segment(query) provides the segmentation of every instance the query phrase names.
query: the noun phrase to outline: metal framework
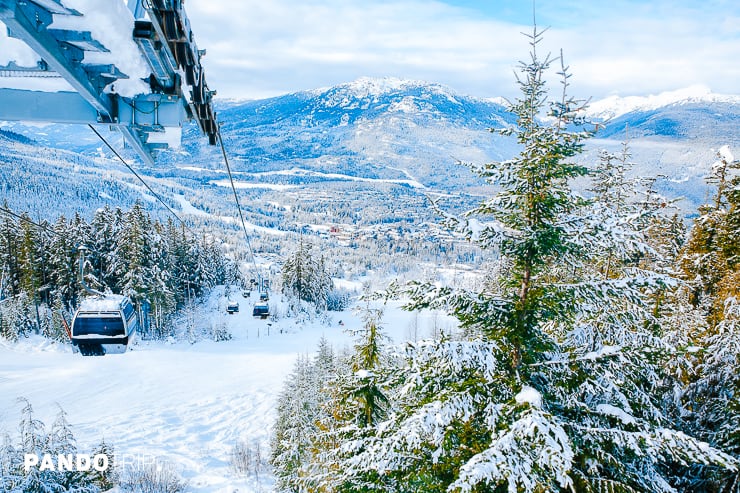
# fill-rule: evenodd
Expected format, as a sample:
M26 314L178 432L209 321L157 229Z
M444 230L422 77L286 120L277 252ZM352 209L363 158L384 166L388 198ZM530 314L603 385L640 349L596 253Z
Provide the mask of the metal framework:
M58 76L64 78L76 92L48 92L14 89L0 89L0 120L38 121L89 124L105 124L120 131L127 142L146 163L153 164L155 151L168 146L162 136L166 128L181 127L185 121L195 119L212 146L217 143L218 126L212 104L213 91L208 90L201 62L206 51L198 49L181 0L128 0L128 7L136 20L131 35L152 73L146 81L151 92L129 98L106 90L116 80L129 78L114 64L91 64L84 61L85 52L109 52L108 48L88 32L51 28L55 16L84 16L85 12L79 12L64 6L61 0L0 0L0 19L7 27L10 36L20 39L38 54L42 60L34 67L20 67L14 62L0 68L0 76Z

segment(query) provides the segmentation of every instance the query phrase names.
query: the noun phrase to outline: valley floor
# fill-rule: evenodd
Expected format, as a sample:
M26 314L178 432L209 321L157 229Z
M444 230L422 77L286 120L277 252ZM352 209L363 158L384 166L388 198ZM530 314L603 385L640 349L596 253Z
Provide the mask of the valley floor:
M272 492L273 482L268 470L242 477L231 470L228 458L238 440L259 448L266 463L269 456L269 443L276 399L298 354L313 354L322 335L337 349L351 345L351 338L344 329L359 328L360 316L349 312L331 313L327 320L298 323L288 317L274 322L251 318L251 308L254 300L239 298L241 311L230 316L225 313L226 299L218 288L193 317L197 323L213 323L226 326L233 335L233 340L222 342L141 342L125 354L100 357L84 357L72 351L70 346L50 343L39 337L24 339L15 344L0 341L0 435L7 431L15 441L22 404L16 400L24 397L32 404L37 417L50 426L60 407L66 411L78 444L78 453L92 453L102 439L113 445L119 462L167 461L191 484L188 490L197 493ZM439 322L437 318L405 312L396 303L385 308L384 326L395 342L428 336L431 325Z

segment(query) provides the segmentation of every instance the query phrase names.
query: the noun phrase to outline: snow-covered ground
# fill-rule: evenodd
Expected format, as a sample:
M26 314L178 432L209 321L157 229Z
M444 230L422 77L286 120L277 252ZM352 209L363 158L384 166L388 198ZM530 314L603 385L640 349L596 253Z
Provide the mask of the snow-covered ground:
M240 303L240 312L226 315L227 298L220 287L191 315L190 324L197 329L226 326L234 338L224 342L201 341L191 344L184 341L142 342L125 354L100 357L84 357L71 351L70 346L53 344L39 337L32 337L11 345L0 340L0 431L16 437L21 408L18 398L25 397L33 406L37 416L49 427L61 406L68 414L81 453L91 453L102 438L115 447L116 455L126 462L159 460L171 463L190 484L188 491L199 493L240 493L272 490L272 479L264 472L259 478L238 476L229 466L229 455L236 442L259 443L264 457L268 456L275 401L297 355L313 353L323 335L337 350L352 343L345 329L360 327L360 317L350 311L332 313L322 321L297 322L289 317L275 321L254 319L250 313L257 294L246 300L237 289L229 298ZM448 317L429 313L415 314L402 311L398 302L386 306L383 325L395 342L427 337L434 326L448 330L455 325Z

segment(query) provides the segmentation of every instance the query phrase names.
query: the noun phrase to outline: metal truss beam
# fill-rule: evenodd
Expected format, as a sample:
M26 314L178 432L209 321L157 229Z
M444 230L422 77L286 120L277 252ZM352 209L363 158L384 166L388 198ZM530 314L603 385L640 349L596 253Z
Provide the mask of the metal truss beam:
M112 109L107 96L98 93L80 64L72 62L62 48L60 43L46 28L51 21L51 16L48 11L39 7L33 3L14 0L0 0L0 20L9 28L13 35L20 38L30 47L47 63L50 68L58 73L105 119L112 121ZM29 19L29 14L34 20Z
M98 113L81 95L75 92L58 92L54 93L13 89L0 89L0 119L10 121L53 122L72 124L84 124L101 122Z
M105 121L95 109L77 92L58 92L54 93L14 89L0 89L0 119L10 121L51 122L74 124L105 124L120 131L134 151L149 165L154 165L152 152L164 146L160 143L149 141L151 135L164 132L166 128L180 127L186 119L186 108L179 97L154 94L142 95L133 99L125 98L115 95L112 99L118 117L112 122Z
M0 119L10 121L54 122L72 124L102 123L115 127L129 126L146 131L159 131L166 127L180 127L185 117L185 109L179 97L153 94L142 95L133 99L125 98L116 95L112 100L118 109L117 113L118 117L115 122L108 122L100 118L98 113L76 92L46 92L0 88Z
M63 92L52 93L0 88L0 120L40 121L66 123L107 124L121 131L127 142L145 162L153 165L153 152L166 146L165 129L173 127L181 128L185 121L195 118L211 144L215 144L218 128L211 101L214 92L208 90L200 61L205 52L197 49L181 0L127 0L128 6L136 20L132 35L142 57L151 67L150 93L128 98L107 92L105 88L111 83L129 76L116 67L114 58L109 64L84 64L85 52L110 53L109 49L85 31L51 28L54 16L85 16L64 6L60 0L0 0L0 21L4 23L12 36L22 40L42 58L39 67L19 67L12 63L0 68L4 75L45 75L57 74L65 79L77 93ZM189 102L183 94L185 82L192 89ZM147 13L151 20L142 19Z

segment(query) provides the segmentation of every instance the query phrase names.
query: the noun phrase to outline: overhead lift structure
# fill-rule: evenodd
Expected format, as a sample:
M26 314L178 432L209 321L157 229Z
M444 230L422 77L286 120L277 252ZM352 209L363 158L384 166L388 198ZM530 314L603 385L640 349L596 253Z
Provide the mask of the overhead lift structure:
M184 0L128 0L127 6L132 15L131 36L151 73L144 80L148 89L132 96L119 94L115 91L116 82L131 77L117 65L114 55L109 63L85 62L86 52L111 53L112 47L106 46L89 31L65 28L64 25L85 25L85 14L64 5L64 0L0 0L0 21L6 25L10 36L22 40L41 58L34 67L23 67L14 62L0 68L0 75L24 77L63 77L75 91L50 92L22 89L0 89L0 120L93 124L105 124L120 131L131 148L148 164L153 164L156 151L168 147L168 138L163 138L167 128L180 129L185 122L195 119L212 146L218 142L218 126L212 104L213 91L209 90L201 63L205 51L198 49L183 6ZM60 29L54 26L55 17L81 21L62 23ZM124 0L97 0L101 2L120 2Z

